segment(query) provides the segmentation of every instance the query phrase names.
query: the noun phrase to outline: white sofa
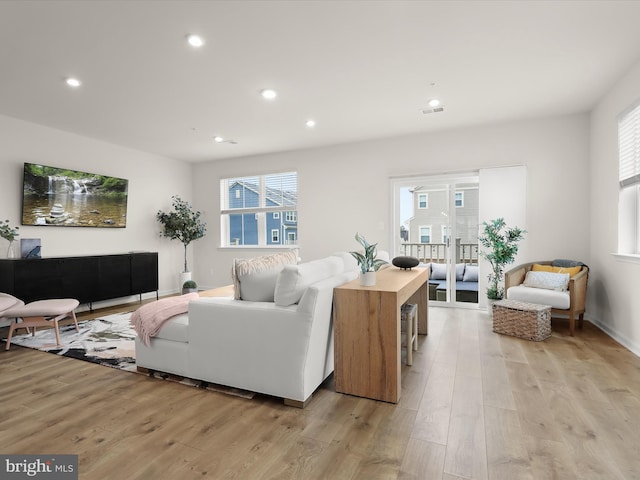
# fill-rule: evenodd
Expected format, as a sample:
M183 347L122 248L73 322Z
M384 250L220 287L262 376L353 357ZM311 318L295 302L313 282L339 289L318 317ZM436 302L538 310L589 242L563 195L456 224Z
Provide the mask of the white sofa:
M332 313L333 288L358 277L357 263L348 253L342 253L307 263L279 266L271 277L263 271L256 276L272 293L268 301L248 301L244 299L204 297L189 303L188 313L172 317L146 347L140 339L136 337L136 360L139 367L284 398L286 404L303 407L316 389L333 371L333 336ZM241 281L248 291L250 279L244 277ZM251 288L255 294L255 283Z

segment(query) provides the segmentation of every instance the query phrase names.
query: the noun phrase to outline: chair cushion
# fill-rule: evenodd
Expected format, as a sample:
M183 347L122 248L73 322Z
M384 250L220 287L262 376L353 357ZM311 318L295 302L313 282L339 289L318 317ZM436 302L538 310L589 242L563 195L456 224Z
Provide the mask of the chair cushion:
M234 284L234 295L236 300L241 300L261 302L273 302L276 283L279 274L282 270L285 264L297 264L297 256L295 252L291 251L247 259L235 259L233 263L232 272L232 276Z
M532 271L539 271L557 273L568 273L572 277L578 274L582 270L582 266L568 267L562 267L549 265L535 264L532 267Z
M465 264L463 263L459 263L461 264L456 264L456 281L463 281L465 269Z
M570 296L568 291L558 291L539 288L529 287L522 285L511 287L507 290L507 298L510 300L514 300L529 303L549 305L553 308L567 310L570 306Z
M566 291L567 289L570 277L569 273L556 273L541 271L528 271L523 284L528 287L539 288L560 291Z
M4 316L13 318L20 317L52 317L72 312L79 304L78 300L74 299L50 299L31 302L23 306L17 306L10 309L3 313Z
M0 318L4 317L4 312L12 308L23 306L24 302L8 294L0 293Z

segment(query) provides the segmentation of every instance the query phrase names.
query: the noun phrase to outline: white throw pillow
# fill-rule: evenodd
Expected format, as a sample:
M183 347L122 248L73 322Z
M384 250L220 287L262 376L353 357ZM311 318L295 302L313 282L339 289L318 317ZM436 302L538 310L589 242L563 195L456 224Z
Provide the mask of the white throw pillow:
M431 274L430 279L437 280L446 280L446 274L447 266L446 264L432 263L431 266Z
M463 280L465 282L478 282L478 266L470 265L466 265L464 273Z
M305 291L310 285L343 272L344 270L344 264L342 259L336 256L331 256L326 258L296 265L285 265L279 274L276 283L274 297L275 304L279 306L288 306L298 303Z
M277 278L284 266L288 264L295 264L297 261L297 256L295 252L291 251L247 259L234 259L232 270L232 276L234 284L234 299L239 300L270 302L274 302L274 295Z
M528 287L539 288L558 291L566 291L569 283L570 274L566 273L556 273L540 271L529 271L526 275L524 285Z

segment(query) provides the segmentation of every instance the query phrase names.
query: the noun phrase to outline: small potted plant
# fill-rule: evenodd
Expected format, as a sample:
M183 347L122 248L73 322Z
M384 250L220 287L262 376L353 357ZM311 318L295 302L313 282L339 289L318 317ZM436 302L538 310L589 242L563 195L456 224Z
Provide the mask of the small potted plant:
M505 266L513 262L518 251L518 242L524 239L524 235L527 231L516 227L511 228L507 227L503 218L498 218L487 222L483 222L483 232L478 238L479 242L485 250L480 252L480 256L488 261L491 265L492 271L488 276L489 284L487 291L487 297L489 301L488 309L490 313L493 302L502 299L504 295L504 289L501 283L504 277L504 270Z
M7 252L7 258L15 258L15 253L13 247L13 243L19 234L18 231L19 227L11 228L9 220L5 220L0 222L0 236L9 242L9 246Z
M387 264L387 262L381 259L377 259L377 244L371 244L362 236L356 233L355 238L358 243L364 248L364 252L359 252L355 251L350 253L357 261L360 267L361 272L360 279L360 284L363 286L370 286L375 285L375 273L379 270L382 265Z
M183 283L182 289L182 293L183 295L188 293L197 292L197 285L195 281L191 280L188 280Z

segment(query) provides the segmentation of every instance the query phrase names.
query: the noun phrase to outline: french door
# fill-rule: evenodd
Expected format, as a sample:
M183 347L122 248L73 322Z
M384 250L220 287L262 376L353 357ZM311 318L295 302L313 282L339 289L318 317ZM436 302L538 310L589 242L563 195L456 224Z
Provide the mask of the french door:
M392 179L394 227L394 232L392 241L393 255L407 255L417 257L422 264L430 264L429 300L439 305L478 306L478 226L479 182L477 174L451 175L398 178Z

